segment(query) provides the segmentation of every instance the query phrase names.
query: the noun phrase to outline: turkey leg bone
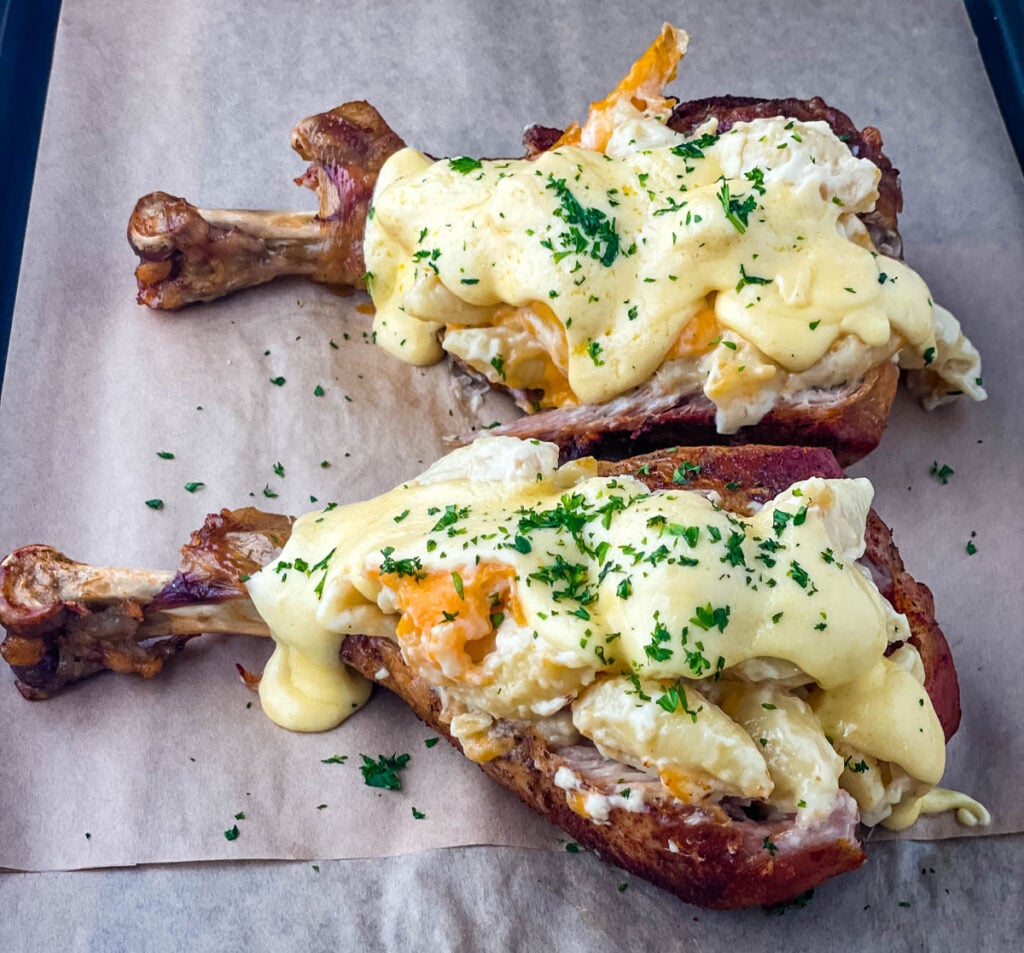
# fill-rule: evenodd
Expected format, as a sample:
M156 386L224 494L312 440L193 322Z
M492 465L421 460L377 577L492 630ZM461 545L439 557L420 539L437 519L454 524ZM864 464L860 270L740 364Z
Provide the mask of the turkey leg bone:
M248 508L211 514L183 549L179 572L92 567L72 560L51 547L35 545L20 548L0 562L0 623L7 631L0 653L14 670L19 691L30 700L46 699L66 685L105 669L151 677L191 639L203 633L233 633L266 636L270 634L248 597L243 580L276 557L290 535L292 519Z
M405 145L370 104L358 100L300 121L292 132L292 148L311 164L295 182L317 192L319 207L317 214L251 210L209 210L196 207L184 199L161 192L153 192L138 200L128 226L128 240L141 261L136 270L139 303L156 309L175 310L193 302L206 301L286 275L302 275L323 283L352 286L361 282L365 269L362 247L364 227L378 173L388 157Z

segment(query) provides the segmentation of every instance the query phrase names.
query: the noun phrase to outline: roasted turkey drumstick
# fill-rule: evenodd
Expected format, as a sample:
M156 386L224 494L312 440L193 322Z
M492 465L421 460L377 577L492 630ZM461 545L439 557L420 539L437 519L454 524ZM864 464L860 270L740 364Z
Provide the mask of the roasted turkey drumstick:
M241 580L274 558L289 537L292 519L249 508L210 515L184 548L178 573L88 566L72 560L48 546L22 546L0 562L0 623L8 630L0 652L16 673L18 690L29 700L46 699L66 685L105 669L151 677L191 639L203 633L232 633L268 636L269 632L250 601Z
M292 148L311 164L296 182L318 193L318 213L200 209L183 199L161 192L153 192L138 200L128 226L128 240L141 261L136 271L139 303L171 311L193 302L206 301L286 275L305 275L316 281L338 285L356 285L365 271L362 249L363 227L379 170L389 156L405 145L370 104L356 101L299 121L292 134Z
M153 192L138 200L128 226L128 240L141 261L136 270L139 303L155 309L175 310L194 302L207 301L287 275L306 276L323 283L346 286L361 285L365 269L362 246L364 228L378 174L385 161L405 144L370 104L358 100L301 120L292 132L292 146L310 165L295 182L318 193L318 213L204 209L164 192ZM690 134L710 118L717 118L722 133L737 122L782 115L804 121L825 120L856 156L872 160L882 172L877 203L874 211L860 216L879 251L894 258L902 256L902 244L896 222L903 202L897 172L883 152L879 130L869 127L859 131L848 117L819 98L767 100L727 96L677 104L667 125L679 133ZM554 147L562 130L530 125L522 136L528 158Z
M276 557L291 535L292 518L248 508L211 514L183 548L178 573L96 568L74 562L48 546L26 546L15 551L0 562L0 623L7 631L0 653L15 671L19 691L30 700L46 699L68 684L105 669L151 677L192 638L205 632L270 635L249 599L243 580ZM816 474L836 479L844 474L830 453L816 449L753 447L731 449L718 447L675 449L599 466L603 475L635 474L653 489L673 487L673 469L684 455L702 462L700 473L688 482L691 489L716 491L725 507L740 510L766 502L795 480ZM907 573L887 525L871 510L866 527L866 550L862 560L882 595L907 619L925 671L925 683L948 741L960 722L959 690L946 639L935 621L931 592ZM741 479L748 489L722 489L728 481Z

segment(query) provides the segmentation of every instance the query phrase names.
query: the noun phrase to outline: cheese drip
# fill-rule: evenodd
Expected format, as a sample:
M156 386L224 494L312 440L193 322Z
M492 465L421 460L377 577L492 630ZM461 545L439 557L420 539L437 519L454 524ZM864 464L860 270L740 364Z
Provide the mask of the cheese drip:
M868 368L900 356L908 365L927 369L926 397L935 403L954 390L982 398L978 356L947 312L937 341L932 301L922 278L901 262L876 254L857 214L874 208L880 171L868 160L856 159L825 123L772 118L737 124L721 137L708 130L689 140L623 103L607 154L566 145L528 161L433 160L408 148L391 157L381 171L364 242L378 345L414 365L433 363L447 350L495 383L542 393L537 407L605 403L649 381L659 369L671 369L672 387L703 391L717 406L719 431L730 432L760 419L781 395L857 381Z
M657 771L667 789L683 799L758 797L797 813L826 814L838 791L843 763L825 740L826 730L878 761L891 761L919 783L907 792L918 798L941 777L945 750L937 719L920 682L884 658L889 643L909 638L906 619L894 612L856 562L864 549L864 526L873 491L866 480L809 479L796 484L749 517L725 512L702 494L686 491L687 466L678 469L679 489L651 492L635 478L598 478L592 459L557 467L557 446L508 438L484 438L445 457L419 477L375 499L301 517L279 559L253 577L248 588L273 633L277 649L260 690L265 711L276 720L298 726L340 720L362 700L339 682L331 705L330 681L341 677L337 646L347 633L397 639L407 664L459 706L481 758L494 755L488 732L495 719L524 719L540 725L569 710L576 728L617 760ZM276 674L301 670L314 689L298 691ZM907 717L899 724L875 715L872 696ZM304 706L314 713L310 721L291 714Z

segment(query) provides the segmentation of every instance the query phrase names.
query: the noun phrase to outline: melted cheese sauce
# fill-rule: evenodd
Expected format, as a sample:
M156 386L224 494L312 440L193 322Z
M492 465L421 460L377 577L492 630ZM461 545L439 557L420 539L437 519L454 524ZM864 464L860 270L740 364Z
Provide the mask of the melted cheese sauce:
M432 363L448 350L496 384L529 391L533 408L605 403L649 381L659 369L672 365L674 383L689 376L717 406L719 431L730 432L760 419L780 395L857 381L868 368L895 358L927 371L926 396L935 404L954 390L981 399L980 362L952 316L943 311L938 335L932 301L924 281L904 263L877 254L857 214L874 208L880 172L869 160L856 159L825 123L772 118L737 124L720 137L712 126L689 140L624 104L605 153L565 145L527 161L432 160L416 150L402 149L382 168L364 241L378 345L414 365Z
M437 462L420 477L375 499L307 515L298 521L281 557L249 580L250 595L275 635L276 649L260 687L267 715L288 727L314 731L338 723L366 699L368 685L338 662L338 645L347 633L397 639L406 662L458 707L452 727L471 756L483 761L501 752L501 737L490 733L496 719L525 719L568 740L574 730L591 740L603 754L656 774L666 789L686 802L731 797L763 799L784 811L812 817L828 813L841 786L854 793L866 769L850 771L846 749L910 780L900 792L917 801L941 778L946 747L913 649L905 645L891 661L884 656L890 642L907 640L910 631L857 564L872 491L868 481L810 479L794 485L750 517L728 514L703 495L685 490L685 466L679 490L651 492L635 478L598 478L592 459L557 467L557 446L508 438L483 438ZM902 802L890 792L884 815ZM863 802L877 810L877 798L868 790Z

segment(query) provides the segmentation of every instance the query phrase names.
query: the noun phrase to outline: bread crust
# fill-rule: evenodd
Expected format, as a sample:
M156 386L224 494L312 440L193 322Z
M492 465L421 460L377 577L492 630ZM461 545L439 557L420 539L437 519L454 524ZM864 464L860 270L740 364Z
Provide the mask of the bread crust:
M501 739L497 755L479 766L490 776L515 792L526 804L606 859L694 904L721 909L777 903L794 898L836 874L858 867L866 857L857 837L857 815L852 801L844 793L830 816L817 825L800 829L792 817L765 821L732 815L721 808L684 805L665 794L647 798L641 812L612 807L604 824L574 810L566 791L556 783L556 772L571 761L526 722L499 722L496 730ZM633 475L654 489L680 486L672 478L683 462L690 463L688 489L715 490L724 508L747 513L752 505L768 501L796 481L812 477L841 478L844 474L832 454L821 448L751 446L731 448L713 446L669 449L619 462L598 464L602 476ZM887 527L873 511L869 518L865 558L885 597L906 614L926 669L926 686L949 738L959 720L958 688L948 647L934 618L930 592L906 573ZM397 643L381 638L350 636L342 642L341 657L368 677L400 695L419 717L461 749L449 728L453 712L432 687L406 664Z
M818 446L830 449L842 465L852 464L872 451L880 442L896 392L900 373L895 364L885 363L869 370L860 381L830 390L813 391L782 399L757 424L733 434L718 434L715 425L715 405L701 393L682 397L669 407L654 410L642 400L624 408L620 405L595 405L556 409L525 416L495 430L493 434L548 441L558 444L565 460L591 455L611 460L668 445L711 444L732 446L750 444Z

